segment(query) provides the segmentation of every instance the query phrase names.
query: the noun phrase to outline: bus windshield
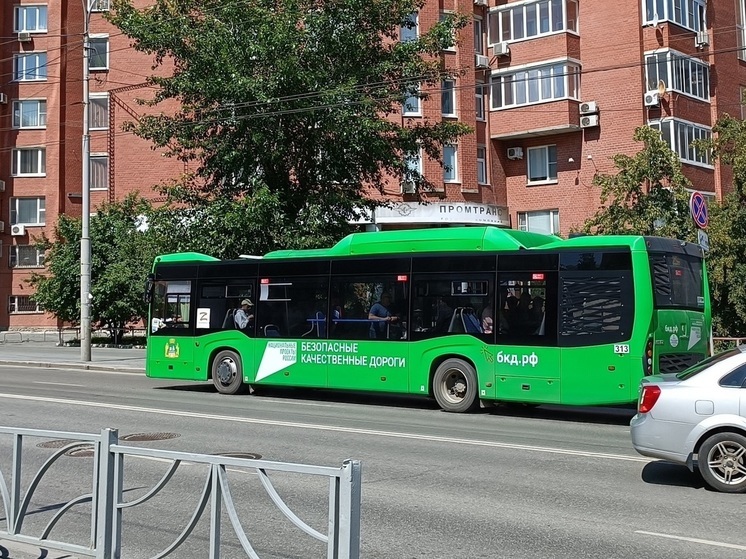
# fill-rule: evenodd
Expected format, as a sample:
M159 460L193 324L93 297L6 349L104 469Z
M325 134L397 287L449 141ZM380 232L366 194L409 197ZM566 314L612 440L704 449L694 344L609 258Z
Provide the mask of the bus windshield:
M705 304L704 294L703 263L702 259L692 255L665 253L651 253L650 258L654 291L654 303L657 308L686 308L702 310Z

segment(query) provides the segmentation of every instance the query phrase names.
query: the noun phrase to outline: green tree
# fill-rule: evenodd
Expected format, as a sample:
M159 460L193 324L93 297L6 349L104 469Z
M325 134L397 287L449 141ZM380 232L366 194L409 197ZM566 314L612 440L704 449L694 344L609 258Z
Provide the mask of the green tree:
M91 322L111 330L116 344L125 325L137 321L146 316L147 309L142 297L145 280L156 254L162 250L153 231L145 230L144 221L153 212L150 203L132 194L122 201L101 206L90 221L91 254ZM78 324L80 312L80 252L81 220L62 214L54 228L54 240L44 236L37 241L37 246L46 251L45 261L47 268L45 273L34 273L28 282L35 288L34 299L61 321L74 324Z
M470 18L452 14L412 41L399 41L400 26L415 26L409 15L421 9L425 0L349 0L340 3L312 0L156 0L151 7L138 11L129 0L114 0L110 21L133 40L134 48L154 57L154 67L174 68L169 76L148 78L157 91L146 103L155 106L166 100L178 100L180 108L172 115L145 116L129 127L138 135L167 150L169 155L195 165L194 172L162 187L174 203L173 227L181 232L179 238L216 256L233 257L240 253L260 253L273 248L305 248L327 245L350 231L350 222L385 200L373 201L389 176L412 178L422 192L434 186L407 165L407 157L422 150L429 157L442 162L442 146L471 131L460 122L421 119L406 128L396 114L405 99L427 88L439 88L442 80L460 73L443 65L441 50L452 45L458 31Z
M715 139L707 145L722 163L731 167L733 174L733 190L725 195L720 204L715 204L711 209L710 225L708 229L711 250L708 254L708 268L712 298L715 335L726 336L746 336L746 122L724 114L718 121L713 129Z
M582 228L585 233L655 235L697 242L696 231L689 210L689 194L686 189L691 187L689 180L683 175L679 158L661 138L659 132L647 126L641 126L634 131L633 139L643 144L642 149L633 156L618 154L612 158L618 171L614 174L599 174L594 179L594 184L601 187L601 208L585 222Z

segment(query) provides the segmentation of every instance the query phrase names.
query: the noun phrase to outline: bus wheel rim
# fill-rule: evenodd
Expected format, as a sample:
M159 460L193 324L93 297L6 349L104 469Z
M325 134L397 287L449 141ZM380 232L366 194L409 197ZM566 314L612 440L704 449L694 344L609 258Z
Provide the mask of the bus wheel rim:
M458 369L450 369L445 376L442 385L442 393L449 401L457 403L463 401L466 396L468 385L466 377L462 371Z
M237 369L235 361L229 358L225 358L219 363L217 370L217 377L221 384L225 385L229 385L235 377L237 373Z

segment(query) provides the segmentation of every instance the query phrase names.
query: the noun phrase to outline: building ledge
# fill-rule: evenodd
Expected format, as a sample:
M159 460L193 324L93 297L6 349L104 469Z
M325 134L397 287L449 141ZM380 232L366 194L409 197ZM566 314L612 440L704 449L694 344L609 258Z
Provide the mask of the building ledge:
M575 124L561 124L559 125L546 127L526 130L505 132L491 135L491 139L496 140L503 140L529 138L576 132L581 130L580 126Z

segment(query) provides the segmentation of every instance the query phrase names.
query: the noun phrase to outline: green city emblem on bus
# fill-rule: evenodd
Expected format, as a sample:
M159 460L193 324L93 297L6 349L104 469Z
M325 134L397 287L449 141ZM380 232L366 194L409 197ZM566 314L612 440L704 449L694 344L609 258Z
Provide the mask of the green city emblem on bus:
M165 357L170 358L179 358L179 346L174 338L170 338L165 346Z

